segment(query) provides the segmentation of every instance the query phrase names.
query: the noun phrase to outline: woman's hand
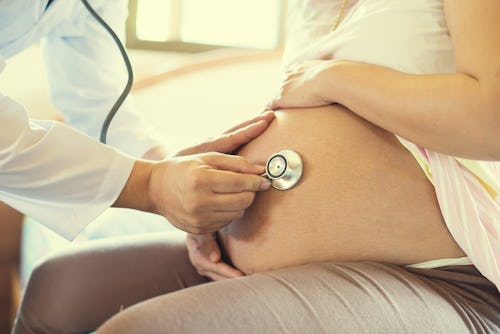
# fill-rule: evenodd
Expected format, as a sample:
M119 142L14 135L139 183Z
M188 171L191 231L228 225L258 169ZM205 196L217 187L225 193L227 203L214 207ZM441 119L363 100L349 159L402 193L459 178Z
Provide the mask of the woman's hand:
M243 273L221 261L221 252L215 238L215 234L193 235L188 233L186 242L191 262L199 274L210 278L215 281L229 278L233 278L243 276Z
M334 60L311 60L305 62L293 65L286 72L279 91L275 98L268 104L267 108L273 110L291 108L299 108L318 107L328 105L335 101L330 100L324 92L328 92L328 71L334 64Z

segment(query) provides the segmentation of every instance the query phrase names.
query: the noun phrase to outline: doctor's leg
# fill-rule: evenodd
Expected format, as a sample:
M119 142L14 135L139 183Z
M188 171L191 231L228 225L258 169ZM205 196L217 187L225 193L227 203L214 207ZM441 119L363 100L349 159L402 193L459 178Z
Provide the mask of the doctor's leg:
M81 244L47 259L34 270L27 287L13 333L82 333L94 330L106 320L121 310L141 301L173 291L206 282L190 264L183 234L168 234L115 238Z
M205 284L171 293L130 307L108 321L98 330L98 334L117 333L215 333L219 334L228 333L387 333L498 333L500 329L500 299L494 285L481 276L473 266L460 266L421 270L408 270L400 267L375 263L335 263L330 262L306 265Z

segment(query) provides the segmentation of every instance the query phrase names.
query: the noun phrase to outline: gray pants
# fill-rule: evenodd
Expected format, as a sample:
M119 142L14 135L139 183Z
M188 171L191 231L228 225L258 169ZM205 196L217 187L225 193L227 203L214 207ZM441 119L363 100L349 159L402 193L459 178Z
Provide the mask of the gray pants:
M198 274L190 264L184 240L163 235L91 242L50 258L37 267L30 279L13 333L79 333L91 331L102 325L97 333L362 333L500 333L500 295L494 286L472 266L457 266L434 269L410 269L378 263L317 263L216 282L209 282Z

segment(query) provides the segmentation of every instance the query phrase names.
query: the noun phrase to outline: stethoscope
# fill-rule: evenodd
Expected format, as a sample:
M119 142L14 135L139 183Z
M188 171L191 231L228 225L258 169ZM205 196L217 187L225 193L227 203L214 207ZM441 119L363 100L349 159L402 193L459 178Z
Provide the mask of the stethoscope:
M302 177L303 169L302 159L298 153L292 150L287 149L274 154L267 160L265 173L260 175L269 179L273 188L280 190L286 190L290 189L296 185Z
M302 160L297 152L290 150L282 150L269 158L266 164L266 172L262 175L270 180L272 187L279 190L288 190L295 186L301 178L303 169L302 164ZM129 93L131 89L133 81L133 74L132 67L125 48L116 34L107 23L103 20L86 0L81 0L84 6L89 12L108 32L116 44L123 58L128 74L128 78L126 86L110 110L102 126L100 136L100 141L106 144L107 131L112 120Z
M97 21L110 35L114 41L117 46L125 64L127 71L128 77L127 82L122 92L113 105L109 111L102 125L100 133L100 141L106 145L107 134L110 124L117 112L120 107L123 103L130 92L133 82L133 73L132 66L125 48L121 42L119 38L113 30L99 15L88 2L87 0L81 0L82 3L87 10Z

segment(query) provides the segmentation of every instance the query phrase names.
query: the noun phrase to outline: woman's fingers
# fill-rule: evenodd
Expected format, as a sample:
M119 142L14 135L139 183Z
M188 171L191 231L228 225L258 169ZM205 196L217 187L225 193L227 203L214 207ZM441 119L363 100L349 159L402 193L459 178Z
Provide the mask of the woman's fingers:
M286 108L299 108L317 107L327 105L333 102L323 96L323 92L328 85L323 82L326 71L331 66L332 62L328 60L317 59L303 62L292 66L286 71L278 92L272 101L268 102L268 109L276 110Z
M230 278L234 278L244 276L244 274L236 269L223 262L219 262L215 263L212 263L207 266L204 271L203 275L208 277L214 280L220 280Z
M195 235L188 234L186 241L190 259L193 265L197 270L200 275L206 276L214 280L219 280L229 278L242 276L244 274L225 263L220 261L221 257L219 247L213 234Z
M186 244L190 253L197 256L196 260L198 260L194 262L209 260L211 262L216 262L220 260L221 256L220 250L215 238L214 232L209 234L196 235L192 234L187 234L186 239Z

